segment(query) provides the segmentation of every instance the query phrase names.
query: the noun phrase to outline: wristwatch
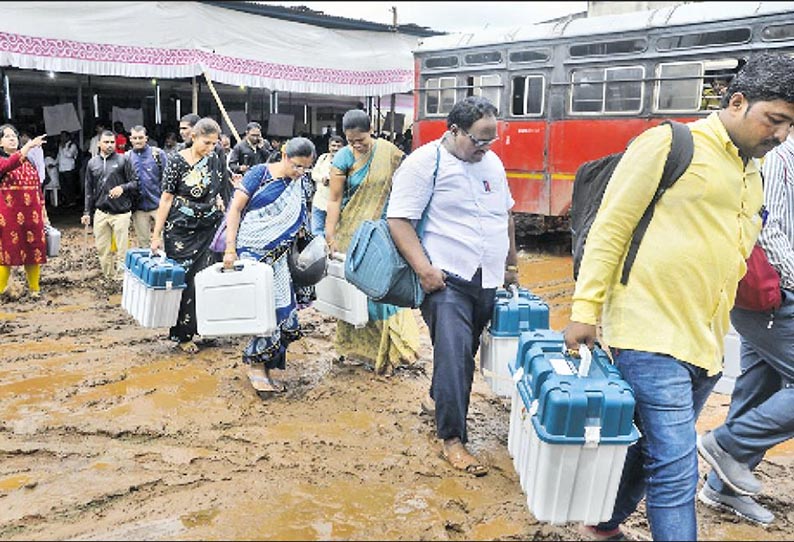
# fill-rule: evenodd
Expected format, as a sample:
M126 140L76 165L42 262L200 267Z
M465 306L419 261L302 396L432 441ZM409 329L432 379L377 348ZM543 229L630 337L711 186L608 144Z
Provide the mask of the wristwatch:
M508 272L518 272L518 266L516 265L506 265L505 270Z

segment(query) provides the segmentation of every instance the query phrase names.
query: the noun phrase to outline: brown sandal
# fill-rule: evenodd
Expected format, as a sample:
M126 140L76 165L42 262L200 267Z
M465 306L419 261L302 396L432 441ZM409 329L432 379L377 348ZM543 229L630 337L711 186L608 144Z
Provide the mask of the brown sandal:
M470 454L461 441L456 438L452 443L448 444L446 442L442 444L442 457L447 460L452 467L470 474L477 477L483 476L488 473L488 467L482 464L477 458Z

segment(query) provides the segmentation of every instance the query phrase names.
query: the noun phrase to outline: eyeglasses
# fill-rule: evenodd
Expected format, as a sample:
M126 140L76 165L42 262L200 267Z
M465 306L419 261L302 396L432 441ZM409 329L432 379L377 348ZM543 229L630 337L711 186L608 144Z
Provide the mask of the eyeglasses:
M481 148L489 145L499 139L499 136L489 139L478 139L473 136L465 130L461 128L459 128L461 132L465 134L476 148Z
M310 167L297 164L291 161L289 161L289 162L293 169L299 172L304 172L311 168Z

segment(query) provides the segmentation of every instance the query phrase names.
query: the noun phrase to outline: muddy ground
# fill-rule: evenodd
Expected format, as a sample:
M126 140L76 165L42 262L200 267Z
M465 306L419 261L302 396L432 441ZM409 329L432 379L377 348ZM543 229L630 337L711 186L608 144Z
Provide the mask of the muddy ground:
M469 423L472 449L492 467L489 476L475 479L449 468L440 457L432 419L420 413L420 399L427 392L431 370L429 342L424 326L422 357L417 365L388 377L375 376L368 366L350 366L336 356L332 344L335 322L310 308L301 314L310 330L306 338L290 346L285 394L263 400L252 390L239 359L244 338L224 339L192 356L175 350L162 329L141 329L120 306L120 291L102 286L91 235L83 271L83 231L77 214L57 209L50 214L63 233L62 252L43 268L42 301L28 298L20 270L15 270L12 292L20 298L0 305L0 540L161 540L230 539L339 540L578 540L573 526L539 524L528 510L506 447L510 403L493 395L478 373L475 380ZM709 540L769 540L794 538L794 513L789 505L794 495L794 446L775 449L758 470L765 489L761 501L778 515L774 525L764 530L699 505L700 537ZM536 247L522 252L521 282L546 299L552 308L552 329L562 329L569 315L572 286L570 257ZM712 427L725 418L728 396L713 394L699 425L701 429ZM635 539L649 539L643 515L637 513L626 528Z

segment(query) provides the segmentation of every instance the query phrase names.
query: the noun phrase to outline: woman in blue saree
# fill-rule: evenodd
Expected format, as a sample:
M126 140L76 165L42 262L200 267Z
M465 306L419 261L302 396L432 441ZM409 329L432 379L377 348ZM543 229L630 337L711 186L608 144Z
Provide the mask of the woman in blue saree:
M306 185L306 173L312 166L315 156L315 147L309 139L298 137L290 140L286 145L280 161L255 166L246 173L231 202L227 216L226 245L223 261L224 267L231 268L237 259L253 259L273 266L277 328L271 335L253 337L243 352L243 362L249 365L248 376L253 387L259 392L282 392L286 388L272 377L271 369L285 369L287 345L301 337L301 329L297 318L298 302L288 266L288 258L291 247L298 237L309 236Z

